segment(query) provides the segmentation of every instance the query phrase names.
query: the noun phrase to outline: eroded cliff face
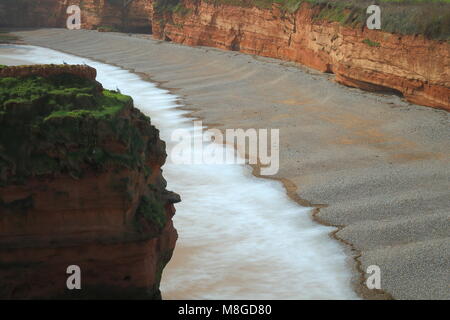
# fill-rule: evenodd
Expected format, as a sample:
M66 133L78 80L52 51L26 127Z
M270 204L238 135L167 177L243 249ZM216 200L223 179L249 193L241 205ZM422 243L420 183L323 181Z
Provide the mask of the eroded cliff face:
M156 38L191 45L209 46L297 62L321 71L334 73L336 81L345 85L373 91L389 91L402 94L408 101L418 104L450 110L450 44L445 41L429 40L421 36L410 36L395 34L364 28L354 28L317 18L321 8L304 3L295 13L283 11L276 4L269 9L216 4L202 0L159 1L163 3L181 2L183 10L168 10L162 13L157 10L158 3L153 0L133 0L125 8L120 0L60 0L5 0L0 3L0 26L37 27L65 27L67 17L66 8L73 4L81 6L82 28L89 29L96 29L101 26L112 27L124 31L153 33Z
M134 0L124 7L122 0L42 0L38 1L30 0L2 0L0 3L0 26L17 27L52 27L65 28L68 15L66 11L70 5L78 5L81 10L81 16L82 28L87 29L95 29L101 26L113 27L123 31L149 33L151 33L151 18L153 14L153 5L152 0Z
M297 62L318 70L336 74L336 81L346 85L374 91L394 91L402 94L408 101L418 104L450 110L450 46L447 42L428 40L421 36L409 36L394 34L363 28L356 29L333 22L316 19L320 8L311 6L305 3L294 13L285 12L275 5L270 9L249 8L227 5L215 5L204 1L182 0L183 6L188 9L181 13L168 11L153 18L153 33L156 38L191 45L208 46Z
M160 298L159 285L163 268L170 259L177 239L177 233L171 220L175 212L173 204L179 201L179 196L167 190L161 169L166 157L164 142L160 140L158 130L150 124L150 120L134 107L131 99L118 93L105 90L95 80L95 69L85 66L0 67L0 134L0 299L20 298ZM68 290L66 284L69 275L65 272L70 264L81 267L81 290Z

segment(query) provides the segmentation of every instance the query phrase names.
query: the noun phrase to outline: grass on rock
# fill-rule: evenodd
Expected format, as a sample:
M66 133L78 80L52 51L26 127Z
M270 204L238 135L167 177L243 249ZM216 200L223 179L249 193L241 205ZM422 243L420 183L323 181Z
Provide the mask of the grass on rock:
M46 78L35 76L23 78L0 78L0 184L22 183L26 177L67 172L75 178L79 177L86 166L99 170L111 164L133 168L144 167L146 145L142 137L154 135L148 118L140 113L140 121L148 123L148 126L136 127L129 117L123 116L124 111L133 109L132 98L114 91L102 90L97 82L69 74L63 74ZM110 151L103 145L109 141L115 141L124 146L125 152Z
M322 20L334 21L342 24L356 27L364 25L368 16L366 12L367 7L372 4L378 4L381 8L382 30L387 32L410 35L423 35L430 39L445 40L450 40L450 0L379 0L375 1L371 0L201 0L205 2L216 5L228 5L246 7L255 7L263 9L268 9L275 5L279 6L281 10L287 13L293 13L297 11L303 3L307 3L313 7L318 8L316 16L314 18L315 21ZM167 14L188 14L191 12L185 5L183 0L157 0L154 4L155 12L160 15Z

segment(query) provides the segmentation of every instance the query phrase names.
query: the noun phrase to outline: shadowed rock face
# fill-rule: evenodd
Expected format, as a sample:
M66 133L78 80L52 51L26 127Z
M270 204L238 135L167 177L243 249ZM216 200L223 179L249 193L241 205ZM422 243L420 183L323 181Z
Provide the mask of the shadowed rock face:
M103 90L95 80L95 69L85 66L0 67L0 114L0 280L0 298L160 298L159 286L162 270L171 257L178 236L171 219L175 212L173 204L179 201L179 196L166 190L166 183L160 172L166 156L164 142L160 140L158 130L150 124L150 119L133 107L132 99L113 91ZM81 267L82 290L68 291L66 285L66 268L72 264Z
M421 36L410 36L395 34L364 28L355 28L317 18L320 14L321 7L311 6L305 3L294 13L285 12L276 6L266 9L228 5L217 5L211 2L190 0L180 0L185 8L185 13L168 10L160 12L158 16L153 18L153 37L191 45L208 46L297 62L321 71L335 73L337 82L350 86L372 91L393 91L402 94L408 101L418 104L450 110L450 46L447 42L428 40Z
M81 16L82 28L87 29L95 29L99 27L112 27L123 31L134 32L151 33L151 20L153 9L152 0L139 0L127 1L125 6L123 0L76 0L68 2L64 0L43 0L39 1L21 0L2 0L0 3L0 26L17 27L66 27L66 21L69 15L66 12L69 5L78 5L81 9Z

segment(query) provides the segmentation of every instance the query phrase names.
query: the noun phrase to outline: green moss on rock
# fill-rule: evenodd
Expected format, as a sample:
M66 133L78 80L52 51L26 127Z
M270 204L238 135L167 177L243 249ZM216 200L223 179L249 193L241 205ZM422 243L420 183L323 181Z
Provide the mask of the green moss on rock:
M376 1L368 0L201 0L205 2L216 5L228 5L244 7L255 7L263 9L270 9L274 5L287 13L295 13L305 2L316 11L313 17L317 22L318 20L338 22L344 25L355 27L363 27L368 16L366 12L368 5L377 4L381 7L382 13L382 30L387 32L410 35L419 34L431 39L442 40L450 40L450 0L380 0ZM175 8L184 4L184 0L160 0L155 3L155 12L168 13L174 12Z
M64 73L43 78L36 75L25 77L8 77L0 78L0 185L12 183L23 183L27 177L63 173L67 173L76 178L81 177L85 169L101 170L109 166L116 166L143 170L150 151L165 156L164 150L149 150L153 148L148 141L157 142L158 131L150 123L149 119L133 107L133 102L131 97L112 91L102 89L100 84L95 81L68 73ZM117 146L111 149L111 143Z
M146 196L142 196L138 207L135 214L135 228L137 232L143 232L145 224L142 222L147 222L149 225L157 227L159 232L163 229L167 221L167 219L162 201Z
M380 47L380 43L375 41L373 41L369 39L364 39L362 42L366 44L371 47Z

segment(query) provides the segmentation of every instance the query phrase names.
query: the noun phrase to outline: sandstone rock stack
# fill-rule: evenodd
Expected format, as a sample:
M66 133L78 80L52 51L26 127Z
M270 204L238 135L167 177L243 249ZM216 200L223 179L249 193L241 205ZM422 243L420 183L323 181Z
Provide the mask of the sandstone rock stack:
M165 145L149 118L133 107L132 99L117 92L99 89L99 85L95 80L95 70L87 66L53 66L0 67L0 298L160 298L159 285L163 268L171 257L178 236L171 219L175 212L173 204L179 200L178 195L167 191L161 168L165 161ZM81 290L68 290L66 283L69 276L66 272L71 264L81 268Z

